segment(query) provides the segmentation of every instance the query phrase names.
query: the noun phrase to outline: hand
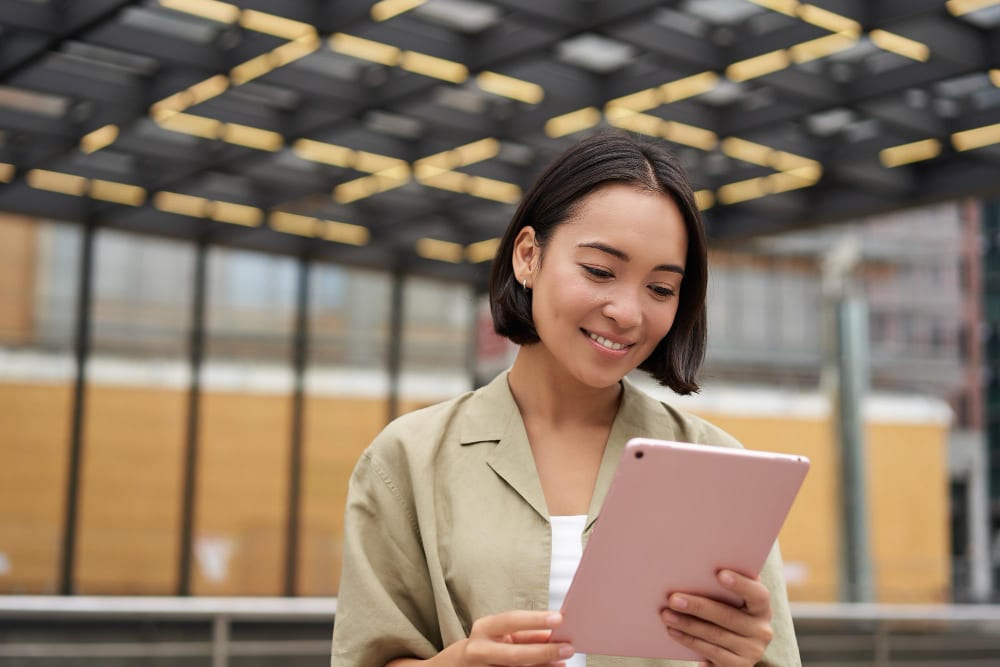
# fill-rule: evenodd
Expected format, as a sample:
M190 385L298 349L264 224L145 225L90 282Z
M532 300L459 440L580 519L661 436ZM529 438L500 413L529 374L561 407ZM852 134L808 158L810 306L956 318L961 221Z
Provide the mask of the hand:
M740 608L704 597L679 593L670 594L667 608L661 610L661 618L671 636L680 643L707 658L708 664L720 667L741 667L752 666L760 660L774 635L771 625L771 607L769 591L759 578L752 579L728 570L721 570L717 577L723 586L744 600L744 605Z
M513 667L517 666L548 667L562 666L564 660L572 656L575 651L571 645L563 643L548 643L552 630L562 622L561 614L548 611L511 611L481 618L474 622L470 634L461 651L459 664L465 667L494 666Z

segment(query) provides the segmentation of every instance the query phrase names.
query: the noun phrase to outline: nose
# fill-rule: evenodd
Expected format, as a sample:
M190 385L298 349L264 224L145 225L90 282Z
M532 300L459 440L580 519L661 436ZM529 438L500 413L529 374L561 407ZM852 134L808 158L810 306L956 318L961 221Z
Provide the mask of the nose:
M610 319L614 320L618 327L622 329L631 329L641 324L643 316L640 296L633 289L623 288L609 291L608 297L602 308L602 314Z

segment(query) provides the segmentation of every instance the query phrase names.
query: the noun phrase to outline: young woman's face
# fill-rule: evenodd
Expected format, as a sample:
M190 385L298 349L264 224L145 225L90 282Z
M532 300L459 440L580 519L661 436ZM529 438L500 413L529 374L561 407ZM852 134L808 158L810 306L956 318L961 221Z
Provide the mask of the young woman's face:
M545 363L552 363L551 373L565 373L586 386L597 388L611 386L644 361L670 329L676 316L687 251L687 234L681 212L670 197L625 184L610 184L598 189L581 201L575 215L555 229L542 257L534 243L534 229L521 230L515 250L515 270L519 279L526 278L533 292L532 313Z

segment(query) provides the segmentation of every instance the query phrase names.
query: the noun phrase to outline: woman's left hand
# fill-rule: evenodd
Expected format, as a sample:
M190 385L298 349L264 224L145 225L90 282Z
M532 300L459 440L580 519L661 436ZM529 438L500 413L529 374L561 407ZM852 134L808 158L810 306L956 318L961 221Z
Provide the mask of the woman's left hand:
M752 579L728 570L721 570L717 579L726 588L745 601L743 607L736 607L704 597L682 593L674 593L669 596L666 607L661 611L661 618L668 631L675 640L705 657L710 665L721 667L745 667L754 665L761 659L774 634L771 624L771 604L769 591L759 578Z

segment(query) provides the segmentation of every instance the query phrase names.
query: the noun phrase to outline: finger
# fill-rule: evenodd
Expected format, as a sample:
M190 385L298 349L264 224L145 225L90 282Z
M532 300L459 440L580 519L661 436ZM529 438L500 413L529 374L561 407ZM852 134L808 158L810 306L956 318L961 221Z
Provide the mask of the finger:
M705 641L711 644L722 647L737 655L748 655L755 652L757 644L753 637L743 635L695 617L681 614L675 614L669 610L665 610L662 614L663 620L668 630L678 630L685 634Z
M699 596L674 593L668 599L668 610L680 613L675 616L685 616L698 618L744 636L750 636L763 619L751 615L747 610L734 607L725 603Z
M730 570L721 570L718 574L718 579L721 585L745 601L745 608L752 615L770 619L771 613L770 592L759 578L750 578Z
M526 644L531 643L546 643L551 638L552 630L524 630L511 634L512 643Z
M528 630L551 629L557 627L563 621L560 613L548 611L536 611L514 610L478 619L473 625L470 636L489 637L500 637Z
M571 645L562 643L544 644L506 644L492 642L484 655L486 664L516 667L526 666L564 661L573 655L575 651Z
M724 648L701 639L671 628L668 631L671 637L683 645L706 658L709 663L717 667L735 667L744 662L740 656Z

